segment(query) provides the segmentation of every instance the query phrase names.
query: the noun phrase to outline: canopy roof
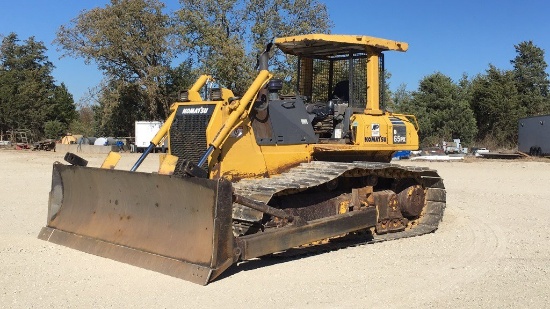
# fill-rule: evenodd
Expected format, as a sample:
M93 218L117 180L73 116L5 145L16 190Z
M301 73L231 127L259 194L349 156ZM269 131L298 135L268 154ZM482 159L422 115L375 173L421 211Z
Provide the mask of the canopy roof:
M276 38L275 43L285 54L289 54L311 58L331 58L337 56L349 55L351 53L366 53L369 48L379 51L394 50L404 52L408 49L408 43L367 36L353 35L310 34L288 37Z

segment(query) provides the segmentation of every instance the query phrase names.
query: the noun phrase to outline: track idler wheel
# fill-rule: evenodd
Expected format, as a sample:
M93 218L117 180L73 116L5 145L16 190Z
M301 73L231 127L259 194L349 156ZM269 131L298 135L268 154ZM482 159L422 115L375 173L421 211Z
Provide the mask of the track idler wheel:
M425 203L425 192L423 188L419 185L413 185L401 191L397 196L398 201L402 215L406 217L418 217L421 213Z
M378 222L376 226L376 234L382 234L390 232L396 232L404 230L407 225L408 221L401 213L397 194L390 190L385 190L383 191L373 192L373 199L378 211Z

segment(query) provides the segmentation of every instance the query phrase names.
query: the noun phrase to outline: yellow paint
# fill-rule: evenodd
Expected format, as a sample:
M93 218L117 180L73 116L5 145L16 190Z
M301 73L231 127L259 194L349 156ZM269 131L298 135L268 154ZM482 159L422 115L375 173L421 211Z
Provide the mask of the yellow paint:
M165 158L166 158L167 154L163 153L161 153L161 155L160 153L158 157L159 161L159 166L161 165Z
M78 140L79 136L82 137L82 135L75 135L69 134L61 138L61 144L76 144Z
M199 92L202 87L209 81L213 80L211 76L207 75L201 75L194 84L188 91L188 97L190 101L195 101L193 102L201 101L203 100Z
M217 104L216 105L205 133L207 142L208 145L212 143L216 137L220 129L226 121L229 116L230 112L229 108L229 104L226 100L222 102L202 102L202 104L207 103ZM196 102L191 104L197 104Z
M235 136L229 137L221 151L220 150L219 161L214 159L216 165L219 170L220 176L227 179L256 178L265 177L267 174L267 168L260 148L257 144L251 132L251 128L247 126L243 126L243 135L240 137Z
M164 123L156 134L150 142L156 145L159 145L164 138L165 138L174 119L176 114L176 109L174 109L171 114Z
M172 175L174 172L178 159L178 157L173 155L167 154L163 156L164 158L161 163L159 168L158 173L164 175Z
M270 176L279 174L302 163L311 161L312 150L311 145L269 145L260 147L264 158L268 173Z
M311 161L316 152L326 152L337 153L343 157L347 154L364 154L365 158L369 158L369 154L376 152L387 151L387 155L396 150L416 150L418 146L418 137L414 125L408 121L404 115L390 115L396 118L402 119L407 127L407 144L393 144L392 125L388 114L378 115L354 114L351 123L356 129L354 144L312 144L290 145L258 145L248 117L238 122L233 131L229 132L228 136L220 150L216 150L211 156L209 162L209 168L212 178L224 177L230 180L236 180L244 178L270 177L281 173L301 163ZM228 101L210 102L195 102L177 103L181 105L216 104L215 108L205 133L209 144L214 140L222 127L232 113ZM385 138L384 142L366 142L364 138L373 136L372 124L379 124L379 136Z
M405 116L401 115L385 113L385 114L379 116L375 115L355 114L351 118L352 129L354 133L354 145L361 146L358 150L362 150L360 148L373 150L377 149L384 150L418 150L418 134L415 127ZM400 119L406 127L407 136L405 144L394 144L394 135L393 126L389 117L391 116ZM377 127L378 127L378 130L372 130Z
M347 213L349 209L349 207L350 201L344 201L340 203L339 208L339 214Z
M356 35L342 35L320 34L308 34L306 35L302 35L286 37L276 38L274 42L284 52L290 54L297 55L298 53L296 46L300 46L300 53L321 53L323 46L336 43L345 44L351 47L366 49L368 47L376 48L382 51L387 50L391 50L404 52L409 48L407 43L368 36Z
M312 151L308 145L289 145L281 146L277 145L263 146L258 145L249 119L245 118L230 134L221 150L215 151L209 164L210 170L216 171L216 177L223 177L227 179L256 178L273 176L279 174L287 169L300 163L310 161ZM212 119L216 118L220 118L220 115L213 116Z
M311 34L276 39L275 44L285 53L301 56L302 69L313 69L313 58L323 59L355 53L366 55L367 91L364 113L354 114L351 118L352 139L350 143L283 145L258 145L248 116L258 95L272 76L267 70L260 71L252 84L241 99L233 99L233 93L227 89L222 89L222 101L203 101L198 92L213 77L206 75L201 76L189 91L190 102L180 102L171 106L171 114L153 141L158 143L166 135L174 119L177 107L183 105L194 105L213 104L215 107L205 133L207 144L216 148L207 160L211 178L223 177L232 180L256 177L269 177L282 173L303 162L309 162L321 154L346 161L347 158L387 159L394 150L418 150L418 125L414 116L388 113L380 110L379 94L380 90L379 58L382 51L392 50L405 52L408 48L407 43L366 36ZM406 143L402 144L393 143L397 137L390 117L402 120L406 130ZM303 73L301 83L312 83L312 77ZM169 162L164 159L159 170L163 170L162 165ZM305 84L303 89L309 89Z
M118 163L121 158L121 157L120 153L111 151L106 158L102 164L100 168L105 169L114 169Z
M367 48L367 62L366 66L367 78L366 82L367 96L367 100L366 105L365 114L380 115L383 113L379 108L380 88L379 78L380 80L379 71L379 56L380 52L378 52L372 48Z
M231 98L235 97L234 96L233 92L230 90L225 88L221 88L223 101L227 101Z
M236 110L234 110L223 124L214 138L210 145L218 149L221 147L230 134L238 124L239 120L241 120L246 111L249 106L251 107L253 99L257 94L257 93L265 84L272 76L267 70L263 70L259 72L257 77L250 87L244 95L240 100L240 103Z

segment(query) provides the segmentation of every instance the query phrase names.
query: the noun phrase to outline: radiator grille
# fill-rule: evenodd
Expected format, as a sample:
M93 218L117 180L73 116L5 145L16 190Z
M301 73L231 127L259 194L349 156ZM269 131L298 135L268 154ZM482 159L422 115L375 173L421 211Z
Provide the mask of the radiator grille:
M206 130L214 109L214 105L206 105L202 106L180 106L170 129L170 146L171 154L179 157L180 160L188 160L196 164L200 159L207 149ZM197 112L184 112L184 110Z

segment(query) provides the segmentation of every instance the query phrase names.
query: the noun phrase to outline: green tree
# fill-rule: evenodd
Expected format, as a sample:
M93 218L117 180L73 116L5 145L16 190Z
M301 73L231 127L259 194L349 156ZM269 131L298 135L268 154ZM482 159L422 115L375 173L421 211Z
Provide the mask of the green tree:
M177 100L177 95L180 91L188 89L192 86L199 76L201 74L195 69L193 69L193 64L191 60L187 59L174 68L171 68L167 73L167 78L165 87L167 93L171 95L171 101L174 102Z
M411 104L412 97L412 93L406 89L406 84L401 84L395 91L390 93L391 97L390 105L387 107L392 111L396 113L409 113L412 107ZM414 116L417 114L413 112Z
M222 84L232 88L235 93L242 94L248 87L255 73L255 65L259 54L274 37L294 35L318 32L328 32L331 25L325 5L316 0L180 0L181 8L177 13L182 44L189 49L189 54L200 67L201 71L214 75ZM296 76L291 73L295 68L295 58L276 55L272 60L271 64L278 77L287 80Z
M464 144L468 144L472 142L477 132L474 115L467 101L461 96L460 87L454 83L450 78L441 73L435 73L426 77L420 81L418 90L412 93L412 98L410 101L404 93L398 103L401 112L416 115L419 123L420 131L420 140L422 145L430 146L443 140L449 140L453 138L460 138Z
M51 99L54 103L52 107L48 116L49 119L54 119L60 121L63 125L66 131L71 123L78 118L78 115L72 94L69 93L67 88L63 82L61 85L54 88L53 93Z
M143 114L146 119L156 119L166 117L170 103L164 90L166 76L175 48L170 17L162 12L164 4L157 0L111 0L111 3L103 8L95 8L81 13L67 25L60 27L55 41L65 52L64 56L82 57L88 63L94 62L106 75L109 86L103 90L115 93L104 93L103 101L116 95L119 100L104 105L111 109L113 104L120 104L119 110L130 107L135 109L124 112L130 113ZM116 127L117 120L105 119L101 123L113 122L109 127ZM133 102L122 102L123 98L140 99ZM119 94L127 94L130 89L139 93L128 96ZM105 111L105 116L114 115L108 111Z
M516 50L517 55L511 62L514 67L514 78L520 97L521 105L526 108L527 116L545 114L550 112L549 88L550 82L548 79L548 73L546 73L547 64L544 59L544 50L534 45L532 41L525 41L514 46Z
M12 33L3 38L0 48L0 129L3 131L15 129L30 129L34 136L41 138L44 133L44 126L47 121L56 120L66 125L73 120L75 107L71 96L64 85L59 86L55 85L52 75L53 65L47 58L44 44L35 40L34 37L30 37L21 44L16 34Z
M52 120L54 121L47 121L44 125L44 134L46 138L51 139L57 139L62 136L66 133L66 125L61 122L57 120Z
M135 129L134 127L135 121L146 119L160 119L158 118L150 118L140 103L144 101L145 94L139 89L139 85L128 85L122 88L117 80L113 80L105 86L99 98L99 104L94 107L94 116L95 132L100 136L109 136L124 137L133 136Z
M520 103L520 95L516 88L515 80L515 75L513 71L502 71L491 65L484 75L479 75L473 79L471 87L471 106L476 118L478 133L477 139L485 144L491 144L495 146L511 147L517 142L517 120L525 115L525 110Z
M77 109L78 117L69 125L69 129L68 131L74 134L79 134L88 137L96 136L94 128L94 112L92 107L87 105L82 105Z
M99 104L94 110L97 133L112 135L127 135L133 124L135 117L154 120L166 118L171 100L183 85L190 85L190 76L197 76L196 72L212 74L220 84L233 89L238 93L247 89L255 73L254 66L259 50L275 36L328 31L330 24L325 6L316 0L180 0L181 8L173 15L163 14L164 4L158 0L113 0L105 7L84 11L68 24L60 28L55 42L65 51L64 56L81 57L88 63L96 63L99 69L105 72L106 78L97 99ZM283 72L289 68L293 60L275 56L274 63ZM182 56L187 59L179 67L171 68L170 63L173 56ZM189 73L184 77L175 75ZM282 78L290 76L285 73Z
M466 100L467 102L471 102L472 100L472 81L471 81L466 73L463 73L462 77L461 78L458 83L459 91L460 98Z
M395 103L393 102L393 98L392 93L390 89L390 83L389 81L391 77L391 73L387 70L385 70L383 75L382 77L380 90L382 95L380 101L380 108L383 109L391 110L391 111L395 110Z

